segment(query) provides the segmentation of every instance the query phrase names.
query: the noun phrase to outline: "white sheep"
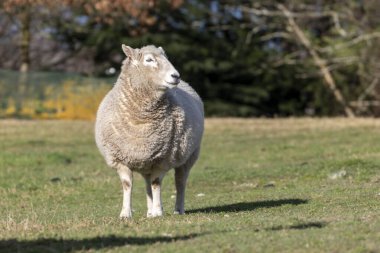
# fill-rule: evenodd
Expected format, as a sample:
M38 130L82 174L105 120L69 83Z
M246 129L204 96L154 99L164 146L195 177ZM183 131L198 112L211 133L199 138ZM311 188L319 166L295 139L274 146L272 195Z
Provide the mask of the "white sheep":
M123 50L127 57L124 61L118 80L100 104L97 114L95 130L95 137L98 148L109 166L116 169L121 179L123 191L123 206L120 214L120 218L128 218L132 217L131 206L132 176L134 171L140 173L145 179L148 211L146 216L151 217L162 216L163 212L161 198L161 183L166 172L172 168L175 168L176 201L174 213L184 214L184 198L186 182L191 168L198 158L204 127L204 117L203 104L197 93L186 83L181 80L178 72L170 62L161 47L147 46L140 49L134 49L128 46L122 45Z

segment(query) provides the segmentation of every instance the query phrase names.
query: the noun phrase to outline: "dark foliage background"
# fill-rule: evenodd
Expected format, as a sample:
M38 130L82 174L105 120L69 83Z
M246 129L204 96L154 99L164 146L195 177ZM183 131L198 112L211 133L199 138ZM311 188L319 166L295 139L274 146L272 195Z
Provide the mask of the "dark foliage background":
M74 72L93 77L116 77L123 57L120 47L122 43L135 47L151 44L162 46L173 63L181 73L183 79L189 82L198 91L205 102L207 116L264 116L268 117L283 116L344 115L344 109L326 84L321 70L310 55L310 50L302 44L295 34L279 4L283 4L292 14L297 24L310 42L312 47L323 60L349 107L358 115L378 116L379 64L379 17L375 11L380 5L376 0L329 1L325 0L311 1L292 0L276 1L135 1L136 5L131 5L132 1L121 0L115 1L49 1L5 0L0 5L0 68L20 70L25 72L38 71L57 71Z

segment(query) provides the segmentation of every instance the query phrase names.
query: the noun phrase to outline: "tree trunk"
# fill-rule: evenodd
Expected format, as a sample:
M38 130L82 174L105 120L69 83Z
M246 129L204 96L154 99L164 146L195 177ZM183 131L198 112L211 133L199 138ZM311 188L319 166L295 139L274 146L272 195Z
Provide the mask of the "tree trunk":
M21 63L20 70L23 74L24 73L28 72L30 68L30 55L29 57L30 49L30 41L31 37L30 32L30 24L31 18L30 11L26 10L21 13L20 17L21 25L21 40L20 44L21 56Z

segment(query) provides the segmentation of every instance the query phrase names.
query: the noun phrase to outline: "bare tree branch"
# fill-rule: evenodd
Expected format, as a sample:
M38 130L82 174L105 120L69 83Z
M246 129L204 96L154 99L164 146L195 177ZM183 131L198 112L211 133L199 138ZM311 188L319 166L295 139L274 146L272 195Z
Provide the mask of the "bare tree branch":
M268 34L267 34L261 37L260 40L262 41L266 41L271 40L277 38L292 39L292 37L289 33L285 32L276 32Z
M365 34L355 38L350 41L346 43L343 43L332 46L327 47L319 49L317 50L320 52L326 53L330 53L334 51L350 47L362 42L367 42L374 39L380 38L380 32L373 32L375 33Z
M340 19L338 13L336 12L331 12L331 15L333 19L335 28L342 37L346 37L347 36L347 32L343 29L340 23Z
M340 23L340 18L345 16L344 14L336 12L337 11L317 11L319 12L314 11L292 12L289 11L288 15L293 18L308 19L318 19L328 17L330 17L334 23L334 26L336 30L342 37L346 37L348 34L343 28ZM256 16L273 17L286 17L282 11L278 11L270 10L267 9L262 7L258 8L244 6L240 6L241 10L244 12L256 15Z
M289 16L293 18L316 18L331 17L338 20L340 15L336 12L332 11L314 12L308 12L308 11L300 13L292 12L289 11ZM240 6L241 10L244 12L253 14L258 16L275 17L286 17L285 14L281 11L270 10L263 8L259 8L261 9L250 7L244 6Z
M252 37L252 36L260 31L260 27L253 27L255 28L251 29L252 30L248 32L245 40L245 44L247 45L251 43Z
M289 11L284 5L280 4L279 3L278 7L283 13L287 17L288 23L291 28L299 40L304 46L312 57L316 65L319 67L324 79L327 86L332 92L335 98L343 107L345 112L348 117L356 117L353 111L346 102L341 92L337 87L335 81L332 76L326 65L325 61L321 58L313 47L309 39L305 35L304 33L297 24L294 19L294 18Z
M363 101L366 96L371 94L374 93L374 89L378 83L379 79L379 78L376 77L371 83L363 92L358 98L357 102L359 103L363 102Z
M352 101L351 103L350 101L350 106L355 107L361 108L366 107L364 108L368 107L373 106L377 107L380 106L380 101L360 101L362 102L356 101Z

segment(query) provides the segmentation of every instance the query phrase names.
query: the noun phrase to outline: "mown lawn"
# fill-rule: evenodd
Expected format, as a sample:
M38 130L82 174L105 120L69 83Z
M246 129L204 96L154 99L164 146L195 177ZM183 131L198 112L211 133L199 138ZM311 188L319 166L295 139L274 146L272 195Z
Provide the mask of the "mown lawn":
M187 214L183 216L172 215L174 204L173 172L168 173L164 180L163 201L166 215L162 218L145 219L146 206L143 180L139 175L135 176L133 195L134 218L128 222L118 220L122 198L121 186L116 172L107 168L94 143L92 122L76 121L30 121L0 120L0 252L249 252L380 252L380 120L366 119L279 119L271 120L207 119L201 157L191 173L188 185L186 204Z

